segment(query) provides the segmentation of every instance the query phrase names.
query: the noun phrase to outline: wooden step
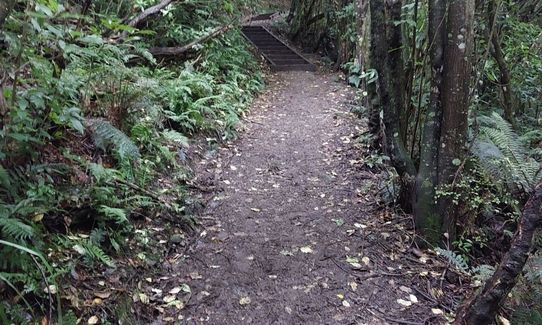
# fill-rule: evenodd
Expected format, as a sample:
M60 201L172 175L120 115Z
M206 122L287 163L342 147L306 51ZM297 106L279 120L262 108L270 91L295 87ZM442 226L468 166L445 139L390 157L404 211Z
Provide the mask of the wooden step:
M263 26L243 26L242 31L246 39L259 50L270 64L271 70L276 71L314 71L316 67L294 49L282 41Z

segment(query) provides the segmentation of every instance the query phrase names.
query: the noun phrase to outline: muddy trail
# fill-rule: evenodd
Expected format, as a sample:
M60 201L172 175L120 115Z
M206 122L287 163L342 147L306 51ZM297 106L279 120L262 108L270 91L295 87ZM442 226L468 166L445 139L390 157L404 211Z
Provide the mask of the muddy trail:
M178 311L168 313L169 319L180 320L182 324L389 324L439 324L445 322L434 312L441 305L429 280L432 272L426 268L429 259L410 250L412 239L409 218L398 216L381 204L377 194L383 178L363 166L363 146L356 145L358 136L365 132L364 122L350 113L354 92L335 74L304 72L280 72L269 77L267 90L257 99L245 121L246 128L239 139L198 163L196 183L214 184L216 188L199 218L201 225L191 244L182 253L169 256L170 265L155 276L163 276L163 286L185 283L190 289Z

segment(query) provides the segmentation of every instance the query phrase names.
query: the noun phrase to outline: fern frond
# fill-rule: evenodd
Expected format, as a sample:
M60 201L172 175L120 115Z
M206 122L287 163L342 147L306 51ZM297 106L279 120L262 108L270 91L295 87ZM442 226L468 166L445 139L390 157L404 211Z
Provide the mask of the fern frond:
M477 156L482 167L495 179L506 184L509 189L514 190L518 189L524 192L530 192L542 178L541 164L534 159L530 157L528 151L524 145L522 139L516 134L511 125L495 112L490 117L484 116L477 118L480 125L480 137L473 149L473 153Z
M125 209L114 208L103 205L99 208L100 212L108 218L109 218L119 224L128 223L128 220Z
M93 136L96 146L105 151L109 148L112 147L118 155L121 160L128 159L140 159L140 153L138 148L130 138L120 130L116 128L108 122L104 121L95 121L91 127L93 131Z
M2 233L13 238L22 240L23 239L28 239L34 236L34 230L31 226L24 223L18 219L12 218L6 218L0 217L0 228L2 231Z
M449 263L456 267L459 270L465 273L469 273L469 267L467 263L464 258L460 255L459 255L452 251L444 249L438 248L436 248L437 253L438 253L443 256L447 259Z

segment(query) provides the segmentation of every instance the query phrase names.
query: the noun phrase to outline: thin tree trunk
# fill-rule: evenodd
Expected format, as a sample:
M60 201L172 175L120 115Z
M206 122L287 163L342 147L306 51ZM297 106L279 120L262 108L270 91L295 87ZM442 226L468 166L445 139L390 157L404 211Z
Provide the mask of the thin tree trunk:
M444 64L443 55L446 37L445 19L446 9L446 2L442 0L429 0L429 28L428 32L431 67L431 75L430 98L422 134L422 139L419 168L416 183L416 190L415 199L413 203L416 228L419 234L430 243L436 244L440 241L442 221L437 210L435 202L435 189L438 184L438 169L439 145L442 114L442 83L443 77L442 73Z
M402 0L386 0L387 10L388 8L387 31L382 35L387 35L388 44L385 50L387 54L384 69L384 82L386 85L387 101L382 103L386 138L385 149L389 155L394 166L401 177L408 175L412 176L415 175L415 169L404 144L402 137L401 122L400 124L401 116L405 110L404 101L405 88L404 87L404 63L402 55L402 35L401 26L394 23L401 20Z
M383 130L381 128L381 121L380 114L382 109L380 81L384 76L382 62L386 59L385 37L384 33L385 29L383 25L384 15L384 6L377 0L369 0L369 11L370 21L369 32L370 38L368 62L367 68L376 70L377 75L377 80L367 84L369 108L369 131L375 138L374 147L384 142Z
M466 301L458 311L455 324L484 325L493 323L496 315L502 303L516 284L517 280L523 269L533 245L533 237L537 229L542 227L542 183L538 185L534 194L527 203L524 208L522 217L519 223L518 228L512 240L511 247L502 260L493 276L488 280L481 291L472 298Z
M356 0L356 27L358 36L356 44L355 62L359 65L361 73L366 72L367 68L367 59L369 54L368 41L368 16L367 12L368 8L368 0ZM378 114L374 115L369 113L369 130L371 134L377 134L380 119ZM368 107L370 108L367 96L362 96L360 104L364 107ZM360 88L367 90L367 78L362 78L360 82ZM376 125L376 129L374 129L374 125Z
M509 71L508 66L504 58L499 38L497 33L494 33L492 39L492 54L496 61L499 68L500 74L500 79L499 81L503 97L503 101L504 117L511 125L515 127L516 125L514 110L513 105L513 97L511 87L511 80Z
M496 25L493 27L494 31L490 33L491 42L490 51L498 66L500 74L499 81L501 89L503 102L504 118L514 127L516 127L513 103L513 95L511 87L511 80L508 65L504 57L499 36L502 28L496 22L498 18L499 10L499 3L495 0L493 0L488 3L488 23Z
M448 3L448 40L444 54L444 62L442 100L443 111L441 129L439 161L439 185L452 185L456 176L457 169L466 155L466 145L468 125L468 104L470 77L471 72L470 55L473 43L474 0L455 0ZM440 198L438 206L443 216L443 227L442 232L448 234L448 238L452 240L455 238L455 229L458 211L454 207L449 197Z
M371 108L373 115L377 112L383 111L383 118L384 128L382 145L385 153L389 155L392 163L401 177L408 175L414 175L414 167L401 140L401 136L399 124L400 116L400 111L403 106L402 96L403 92L398 89L398 85L393 80L397 78L397 74L402 74L403 66L396 53L389 54L389 49L399 49L401 46L401 39L397 37L397 30L389 28L384 3L380 0L370 0L371 39L370 66L377 71L378 77L376 84L377 88L375 93L371 88L371 105L375 106ZM396 17L398 13L400 16L401 1L393 0L387 0L386 3L390 11L391 16ZM389 45L388 43L388 37L392 37ZM393 24L393 20L390 19L389 24ZM387 32L388 28L391 32L389 36Z

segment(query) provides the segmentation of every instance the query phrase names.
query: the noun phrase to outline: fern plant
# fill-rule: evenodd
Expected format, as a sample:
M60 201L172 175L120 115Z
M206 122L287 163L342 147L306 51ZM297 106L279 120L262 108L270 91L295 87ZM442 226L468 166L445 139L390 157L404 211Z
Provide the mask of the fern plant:
M514 192L521 191L519 192L530 193L534 188L542 179L542 167L541 163L530 157L528 151L520 138L509 123L502 118L499 114L493 113L490 117L484 116L477 118L480 125L480 137L475 144L473 148L474 154L479 158L479 162L494 179L507 185L510 190Z
M127 159L132 160L137 160L141 156L138 148L130 138L120 130L116 128L107 121L95 121L90 125L93 132L93 138L96 145L98 147L105 151L112 149L118 155L121 160Z

